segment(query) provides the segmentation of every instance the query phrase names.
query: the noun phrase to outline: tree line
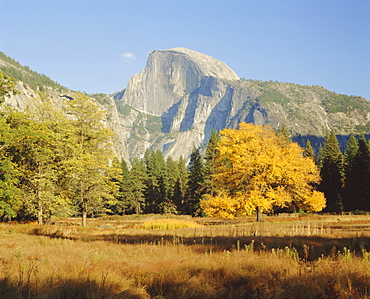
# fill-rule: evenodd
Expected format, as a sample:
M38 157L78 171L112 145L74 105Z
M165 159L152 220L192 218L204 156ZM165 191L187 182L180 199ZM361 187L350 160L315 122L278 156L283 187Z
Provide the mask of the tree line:
M324 192L327 202L326 212L340 213L344 211L370 211L370 141L366 139L364 133L357 137L351 133L345 150L342 154L336 135L333 130L326 134L323 145L320 149L317 157L314 156L314 152L309 142L306 145L306 154L315 157L320 170L321 182L318 188Z
M211 169L213 164L212 157L213 146L218 138L215 132L213 131L206 150L205 158L202 157L198 149L194 147L187 166L182 155L177 161L171 157L165 158L160 150L147 150L143 158L134 158L130 170L125 160L120 163L122 174L122 178L119 182L119 195L116 202L110 206L110 213L117 214L138 213L158 213L187 214L195 216L203 215L200 205L201 200L205 194L209 192L210 186L210 177L212 173Z

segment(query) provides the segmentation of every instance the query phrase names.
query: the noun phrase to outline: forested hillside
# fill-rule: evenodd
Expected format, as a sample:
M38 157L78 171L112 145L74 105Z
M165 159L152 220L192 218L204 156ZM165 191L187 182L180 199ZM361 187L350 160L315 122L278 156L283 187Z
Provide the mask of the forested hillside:
M19 81L26 83L35 91L39 90L40 91L44 91L46 87L52 87L60 92L67 91L67 88L54 81L47 76L31 70L28 66L24 66L19 63L2 52L0 50L0 70L9 76L10 76Z

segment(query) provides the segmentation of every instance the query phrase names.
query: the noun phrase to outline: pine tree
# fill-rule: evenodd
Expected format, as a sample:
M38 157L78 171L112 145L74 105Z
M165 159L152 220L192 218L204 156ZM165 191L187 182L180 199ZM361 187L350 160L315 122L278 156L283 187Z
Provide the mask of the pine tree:
M122 178L120 182L119 183L120 188L119 191L120 196L119 197L119 202L120 212L121 214L125 214L127 210L129 210L135 207L136 207L135 202L133 197L132 182L131 174L128 168L127 164L125 160L122 160L120 164L121 169L122 173Z
M292 140L290 136L291 135L286 125L284 124L286 123L282 123L280 127L277 131L278 134L282 136L289 142L293 141Z
M212 130L210 138L208 142L205 154L204 161L205 161L204 166L205 170L204 179L204 192L208 194L212 194L212 184L211 186L212 174L214 173L215 169L215 160L219 152L217 148L217 145L219 141L219 137L216 132Z
M343 175L343 157L334 131L330 131L325 137L324 146L322 149L321 154L319 158L320 172L322 180L320 184L320 190L324 193L327 200L327 206L326 211L340 213L343 209L342 197Z
M360 209L360 195L359 193L363 187L363 183L361 178L359 176L360 167L358 156L359 147L358 142L354 135L351 134L348 141L346 146L346 150L344 154L344 164L343 162L344 178L343 202L346 211L352 211Z
M361 187L359 190L359 205L358 210L365 210L370 211L370 154L370 150L369 143L365 138L364 134L361 134L358 144L359 146L358 150L358 154L356 158L357 171L358 175L358 179L362 182Z
M167 168L168 172L168 198L172 199L174 195L175 184L179 177L179 171L178 164L176 161L175 162L171 156L169 156L166 161Z
M182 156L181 155L177 163L178 165L178 178L176 182L175 183L174 189L173 202L175 203L177 211L178 211L184 214L187 211L186 206L186 196L188 180L188 174L185 162Z
M179 211L177 208L176 199L177 194L176 194L178 186L178 183L180 179L180 172L179 165L178 161L174 161L172 157L170 156L169 156L166 161L168 173L168 198L167 202L163 203L162 204L162 212L167 213L177 214Z
M132 186L132 190L133 204L136 214L140 214L146 204L145 199L146 183L148 178L147 175L147 169L144 160L138 158L134 158L132 163L132 167L130 173L131 180Z
M307 140L305 148L303 153L304 157L311 157L315 162L315 153L310 141L311 140Z
M205 171L203 161L203 159L200 154L198 149L194 147L192 152L190 156L190 159L188 167L188 178L189 176L187 191L186 212L195 215L199 214L200 212L199 204L201 199L205 193L204 183L205 179Z
M145 159L147 170L147 178L146 201L147 203L146 212L151 213L158 213L163 212L161 209L161 202L168 202L168 173L167 166L164 159L162 152L158 150L156 151L147 151L145 155Z
M179 213L186 214L187 209L186 206L186 195L188 179L188 171L187 171L184 159L181 155L178 161L177 160L178 177L175 183L173 193L172 202L176 205L176 209Z

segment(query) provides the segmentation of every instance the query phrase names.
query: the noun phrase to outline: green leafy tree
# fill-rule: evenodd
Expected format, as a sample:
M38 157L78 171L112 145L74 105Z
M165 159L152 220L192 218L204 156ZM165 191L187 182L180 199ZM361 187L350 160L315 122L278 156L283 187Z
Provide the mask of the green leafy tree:
M14 136L11 129L9 124L6 121L6 116L0 116L0 216L4 219L10 219L16 216L21 204L21 189L19 189L19 176L20 174L16 164L12 161L12 157L9 153L8 149L14 141Z
M21 216L29 216L38 218L39 225L48 220L55 211L57 207L61 205L62 201L58 187L59 156L57 154L57 149L60 145L55 133L51 129L51 123L39 119L35 119L31 113L26 113L16 112L8 110L7 119L11 129L13 139L9 144L7 151L13 162L17 164L17 168L20 174L18 186L22 189L24 195L22 203Z
M205 193L204 183L205 179L205 170L203 160L199 152L199 150L194 147L192 152L190 156L190 159L188 167L188 176L187 199L186 203L187 213L194 215L200 214L200 209L199 205L201 199Z
M320 174L322 179L320 186L320 190L324 193L327 200L327 206L326 211L340 213L343 209L342 195L343 177L343 157L334 131L330 131L326 136L324 142L324 147L323 147L319 157Z
M77 206L82 217L82 225L86 227L86 219L88 214L93 214L95 210L101 207L103 200L110 200L114 198L119 186L110 179L115 175L111 173L116 170L110 166L110 161L114 160L113 146L111 140L113 134L103 123L105 113L98 108L97 104L85 95L79 94L75 99L66 101L67 112L72 117L71 121L72 129L70 137L73 141L70 151L70 156L64 164L67 171L68 178L71 189L71 194Z

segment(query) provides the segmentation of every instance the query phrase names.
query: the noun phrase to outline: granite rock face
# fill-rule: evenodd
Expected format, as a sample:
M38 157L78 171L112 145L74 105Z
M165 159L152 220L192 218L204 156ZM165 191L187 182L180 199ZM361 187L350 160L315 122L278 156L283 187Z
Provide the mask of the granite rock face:
M125 114L120 117L130 157L142 156L147 148L162 150L165 156L171 156L176 159L181 155L187 158L194 147L205 146L213 129L217 131L229 127L236 128L241 121L278 128L284 123L302 145L311 135L321 141L327 130L334 129L338 135L347 135L352 132L357 133L359 126L370 126L370 103L364 98L336 94L318 86L302 86L290 83L268 82L253 80L242 80L224 63L206 55L184 48L175 48L164 51L151 51L145 69L139 74L132 77L122 98L116 102L118 106L124 107Z
M164 51L155 50L150 53L147 63L143 71L139 74L133 76L129 82L125 93L122 100L129 105L143 112L159 116L181 100L185 96L193 92L198 86L200 81L207 76L229 80L237 80L240 78L226 64L209 56L184 48L175 48L170 50Z

